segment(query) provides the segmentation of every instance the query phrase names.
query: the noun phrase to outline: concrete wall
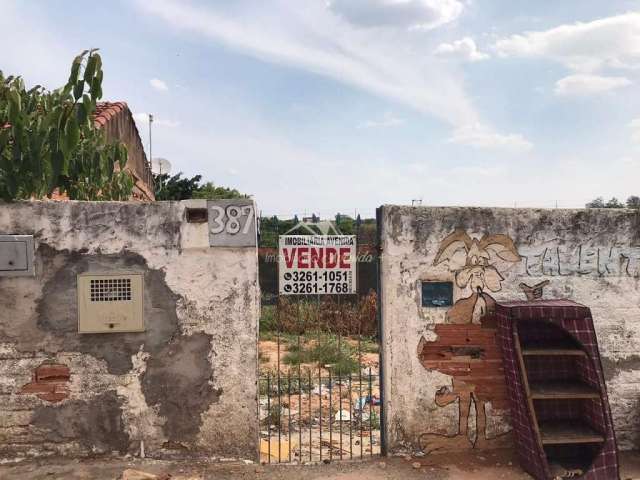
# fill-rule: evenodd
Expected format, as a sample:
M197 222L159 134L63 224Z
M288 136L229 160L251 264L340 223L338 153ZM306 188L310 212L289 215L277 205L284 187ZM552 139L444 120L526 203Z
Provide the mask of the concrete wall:
M256 402L258 305L257 258L256 248L209 248L207 223L186 223L185 214L186 202L133 203L27 202L0 205L0 233L35 235L36 245L36 277L0 278L0 455L7 457L61 454L74 456L105 453L138 454L143 441L146 456L214 456L256 458L258 427ZM77 334L76 275L84 272L131 271L144 273L144 310L146 329L144 333ZM192 201L194 206L206 207L205 201Z
M441 449L482 448L510 444L508 403L504 389L499 350L495 342L493 325L483 324L483 311L491 307L492 299L525 299L524 290L548 279L543 298L569 298L590 307L595 321L619 446L624 449L640 448L640 214L629 210L549 210L411 207L385 206L381 210L382 266L383 361L388 445L391 451L406 447L428 450ZM422 307L420 286L422 281L452 281L454 285L454 307ZM478 285L483 286L484 296L476 295Z

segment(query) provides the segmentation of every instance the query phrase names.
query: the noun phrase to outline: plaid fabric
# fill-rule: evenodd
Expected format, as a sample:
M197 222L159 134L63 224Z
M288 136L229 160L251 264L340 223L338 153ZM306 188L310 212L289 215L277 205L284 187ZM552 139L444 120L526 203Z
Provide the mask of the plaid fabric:
M529 409L513 339L514 323L518 322L518 330L521 342L527 344L555 343L568 340L586 352L588 357L524 357L530 380L577 379L600 391L600 399L562 400L534 400L534 407L539 421L552 421L562 419L579 419L604 436L605 440L593 456L593 462L581 478L588 480L619 480L617 450L613 426L594 327L589 308L567 300L550 300L529 302L510 302L497 305L498 335L503 355L504 369L510 401L512 420L518 456L522 467L536 479L545 480L552 478L544 449L539 444ZM540 328L543 321L546 328Z

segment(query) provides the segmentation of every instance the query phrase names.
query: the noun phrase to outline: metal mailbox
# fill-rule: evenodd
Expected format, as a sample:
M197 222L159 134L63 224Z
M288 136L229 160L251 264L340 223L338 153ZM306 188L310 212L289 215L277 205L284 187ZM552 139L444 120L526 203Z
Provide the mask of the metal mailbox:
M35 276L34 259L34 239L32 235L0 235L0 276L4 277L15 276Z

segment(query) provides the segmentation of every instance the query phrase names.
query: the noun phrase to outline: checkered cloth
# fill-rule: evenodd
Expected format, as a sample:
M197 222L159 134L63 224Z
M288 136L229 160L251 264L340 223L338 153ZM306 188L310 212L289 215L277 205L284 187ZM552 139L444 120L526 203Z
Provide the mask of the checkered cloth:
M534 429L514 345L514 323L518 322L518 330L521 343L541 344L559 342L568 338L587 353L587 357L524 357L530 381L557 379L561 380L576 379L600 391L600 399L562 400L534 400L534 406L539 422L567 419L580 420L605 437L604 443L593 450L593 460L581 479L592 480L619 480L617 449L613 426L593 322L589 308L567 300L548 300L550 301L514 302L498 304L496 309L499 341L502 351L505 374L511 407L512 422L518 455L522 468L538 480L546 480L552 478L544 449L540 445ZM589 446L572 446L588 453Z

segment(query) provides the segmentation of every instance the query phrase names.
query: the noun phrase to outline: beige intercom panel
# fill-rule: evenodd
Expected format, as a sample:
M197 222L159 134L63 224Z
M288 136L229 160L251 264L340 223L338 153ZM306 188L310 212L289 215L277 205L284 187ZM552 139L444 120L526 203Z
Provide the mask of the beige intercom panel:
M143 303L143 273L128 273L116 274L110 273L108 274L82 274L77 276L78 292L78 333L144 332Z

